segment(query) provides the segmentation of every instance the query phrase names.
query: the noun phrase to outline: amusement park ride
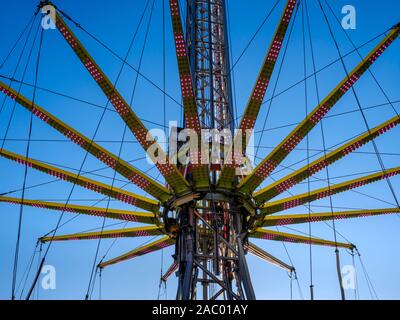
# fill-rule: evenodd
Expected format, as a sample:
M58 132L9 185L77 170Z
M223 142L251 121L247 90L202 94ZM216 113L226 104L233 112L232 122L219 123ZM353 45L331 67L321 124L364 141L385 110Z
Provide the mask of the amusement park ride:
M400 118L396 116L379 125L268 186L260 189L261 184L320 122L325 116L399 36L400 25L391 28L377 46L352 70L337 85L249 174L239 174L244 168L241 158L245 157L248 140L238 133L253 130L292 19L300 4L299 0L287 0L282 14L238 127L235 129L235 117L233 105L231 73L225 0L187 0L185 30L178 0L169 0L169 6L178 64L184 112L184 129L191 129L201 137L201 129L230 130L234 142L241 141L241 150L232 150L232 145L223 144L229 151L223 155L233 155L231 163L222 157L220 163L206 164L201 161L193 161L183 164L173 164L166 153L149 134L148 130L66 23L68 17L56 7L55 26L98 85L145 151L154 146L168 161L154 163L167 182L163 185L74 129L5 83L0 82L0 91L57 131L149 194L152 198L142 196L87 178L4 149L0 149L0 156L34 169L123 202L141 209L144 212L68 204L0 196L2 202L141 223L150 226L67 235L50 235L39 239L43 243L58 241L108 238L161 236L160 239L107 261L102 261L98 267L103 268L171 246L175 247L172 265L163 277L164 281L175 272L178 280L177 299L187 300L201 298L206 300L225 299L233 300L256 299L246 258L246 253L251 253L290 272L295 269L252 243L253 238L285 242L335 247L339 264L339 248L355 250L354 244L274 231L269 227L400 213L400 207L365 210L282 215L277 213L400 174L400 167L391 168L356 179L279 200L273 199L394 128L400 123ZM199 141L199 150L190 153L191 160L204 156L200 151L200 145L211 141ZM208 289L211 284L219 289L211 296ZM39 7L54 6L50 2L42 1ZM210 137L222 143L221 138Z

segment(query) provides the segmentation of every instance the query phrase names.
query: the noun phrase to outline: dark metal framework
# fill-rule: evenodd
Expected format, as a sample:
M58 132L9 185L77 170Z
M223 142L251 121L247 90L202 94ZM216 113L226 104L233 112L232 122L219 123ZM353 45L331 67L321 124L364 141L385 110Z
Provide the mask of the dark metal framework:
M194 82L194 87L200 123L202 128L215 129L221 130L227 128L233 132L234 128L234 117L230 76L230 70L228 36L225 2L225 0L187 0L187 25L186 36L189 52L190 63Z
M247 243L246 230L247 212L238 206L237 198L217 193L210 186L210 192L206 193L203 199L196 204L192 203L182 208L178 214L179 234L176 249L179 265L178 277L179 281L177 299L197 299L198 284L202 284L202 299L207 300L212 300L223 297L230 300L255 299L242 243ZM187 19L186 38L198 112L201 127L206 129L229 130L233 135L234 127L234 118L230 72L229 51L225 0L187 0ZM216 181L216 169L211 171L212 186ZM212 139L222 139L217 136L211 136Z

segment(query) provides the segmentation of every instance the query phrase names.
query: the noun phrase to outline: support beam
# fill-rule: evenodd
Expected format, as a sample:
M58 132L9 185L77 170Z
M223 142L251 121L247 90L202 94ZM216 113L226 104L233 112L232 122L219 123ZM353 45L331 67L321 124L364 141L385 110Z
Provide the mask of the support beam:
M307 244L326 246L342 248L350 249L354 249L356 247L352 244L337 242L315 238L311 238L307 236L303 236L280 232L264 229L259 228L249 234L251 238L256 238L260 239L277 241L294 243Z
M239 265L240 273L244 290L246 297L247 300L256 300L256 298L250 275L246 259L241 237L237 236L238 257L239 261Z
M93 232L70 234L66 235L54 236L48 236L38 239L43 243L51 241L60 241L83 240L106 239L114 238L135 237L143 237L150 236L165 235L165 233L162 226L149 226L147 227L129 228L114 230L106 230L98 232Z
M158 158L165 160L163 161L157 161L154 157L153 152L149 152L149 155L155 165L159 170L173 190L177 193L186 192L189 190L189 184L174 164L171 163L167 155L134 112L130 106L118 91L112 83L71 30L57 11L56 14L56 26L71 48L104 93L133 134L146 152L151 148L158 151Z
M177 246L179 249L180 254L178 258L179 269L178 273L179 277L179 282L178 300L191 300L191 294L197 284L194 280L193 276L194 264L194 256L196 252L195 248L196 244L195 239L195 219L193 207L189 205L185 205L181 210L178 218L180 226L180 229Z
M260 209L263 218L264 215L269 215L274 213L279 212L292 208L327 197L343 192L364 186L368 184L372 183L395 176L400 174L400 166L395 168L389 169L384 172L380 172L362 177L360 178L333 185L320 189L305 193L295 196L287 198L277 201L268 203L262 206Z
M142 223L149 224L158 224L161 222L158 218L159 214L155 213L138 212L123 210L85 206L75 205L63 203L49 202L42 201L8 197L0 196L0 203L7 203L34 207L44 209L63 211L71 213L83 214L98 217L103 217L125 221Z
M18 163L32 168L58 178L62 180L70 182L93 191L116 199L148 211L159 213L160 206L158 202L136 194L117 188L105 184L91 179L86 178L76 174L46 164L42 162L1 149L0 152L1 157L12 160Z
M351 88L368 69L396 39L400 33L400 24L391 30L387 35L368 55L359 65L355 67L351 73L343 79L329 95L280 143L267 157L263 159L259 165L255 168L251 174L241 181L238 187L239 191L243 193L252 193L275 169L307 135L333 107Z
M296 224L320 222L323 221L338 220L356 218L362 218L374 216L394 214L400 214L400 208L386 208L384 209L358 210L337 212L333 212L306 214L278 215L280 216L273 215L264 217L262 226L266 227L275 226L292 225Z
M235 134L234 141L241 140L241 146L242 150L233 150L231 145L231 152L233 155L232 163L224 165L217 185L222 188L232 188L235 180L236 170L240 165L240 160L236 161L237 159L241 159L245 155L247 146L246 131L253 131L263 100L265 95L275 66L294 10L295 10L297 0L287 0L282 16L276 30L273 38L260 71L248 102L240 124L239 131ZM239 145L237 142L235 146Z
M14 90L10 88L4 83L0 81L0 91L11 97L19 103L23 107L37 117L58 131L80 147L88 152L108 166L148 193L162 202L166 202L170 195L170 191L166 188L131 165L103 148L56 117Z
M396 127L400 122L400 118L397 116L374 128L344 145L338 148L307 165L295 171L291 174L277 181L265 188L255 193L254 198L257 204L260 204L270 200L304 180L351 153L383 134Z
M99 264L99 267L102 268L121 262L125 261L141 256L145 255L149 253L163 249L172 245L175 243L175 240L167 236L160 239L150 243L146 245L133 250L127 253L117 257L111 260L103 262Z
M209 173L205 155L202 154L201 131L193 85L193 79L190 67L189 58L184 36L180 12L179 1L177 0L170 0L170 11L172 22L172 26L175 44L176 54L180 79L180 83L182 95L182 99L184 108L185 124L187 129L190 129L196 132L198 139L197 152L190 153L191 163L194 181L194 185L199 188L205 188L209 187Z
M163 275L161 279L165 282L166 282L171 275L178 270L179 266L179 264L174 260L170 267L169 268Z
M289 265L277 258L260 248L254 244L250 242L245 246L245 248L249 253L254 255L265 261L282 269L288 272L292 272L296 270L294 267Z

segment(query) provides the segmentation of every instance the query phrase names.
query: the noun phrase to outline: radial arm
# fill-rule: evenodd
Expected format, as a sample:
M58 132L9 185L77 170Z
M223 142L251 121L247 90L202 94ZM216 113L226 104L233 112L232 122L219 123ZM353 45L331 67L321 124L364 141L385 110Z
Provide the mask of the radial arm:
M264 158L261 162L253 171L253 172L240 182L238 187L241 192L250 193L254 191L288 155L304 138L321 120L331 109L358 80L388 47L393 43L400 33L400 25L397 25L391 31L349 75L345 77L333 91L305 118L266 158Z
M320 189L305 193L299 195L273 202L268 203L262 206L260 211L263 215L267 215L282 211L299 206L303 204L311 202L334 195L342 192L361 187L368 184L400 174L400 166L395 168L369 175L356 179L333 185Z
M174 260L170 267L169 268L164 274L162 277L163 282L164 281L167 281L170 276L177 270L178 270L179 266L178 262Z
M278 57L297 1L295 0L287 0L283 13L267 53L248 102L245 109L239 128L240 130L235 134L234 141L241 140L241 150L230 150L233 155L232 163L226 163L223 167L220 178L218 183L220 187L231 187L233 183L237 167L240 165L240 160L245 153L247 146L246 132L253 131L266 91ZM240 144L236 143L235 146Z
M175 44L176 54L178 65L180 80L185 119L186 128L194 130L199 138L201 137L201 131L196 102L193 84L193 79L191 73L188 54L184 37L180 13L179 2L178 0L170 0L170 11ZM209 175L207 165L202 156L201 150L201 139L198 139L197 153L192 151L191 155L192 159L191 163L195 186L200 188L209 187Z
M150 227L128 228L116 230L109 230L97 232L78 233L74 234L55 236L47 236L40 239L40 241L44 243L50 241L58 241L81 240L106 239L111 238L136 237L153 236L162 235L166 234L162 231L162 227L154 226L148 226Z
M326 167L330 165L361 147L382 134L396 127L400 122L400 118L397 116L370 130L361 136L356 138L344 145L338 148L324 156L301 168L295 171L291 174L277 181L265 188L255 193L254 198L258 204L266 202L287 190Z
M149 224L156 224L160 222L157 218L157 214L154 213L138 212L123 210L85 206L76 205L61 203L25 199L0 196L0 202L28 206L44 209L63 211L73 213L89 215L99 217L104 217L108 218L121 220L125 221L142 223Z
M289 272L295 271L294 267L289 265L277 258L268 253L254 244L250 242L246 245L245 244L245 249L250 253L266 261L271 264L283 269Z
M171 187L176 192L183 192L189 190L189 184L174 164L169 161L168 157L163 150L137 116L132 109L105 74L90 55L62 18L58 12L56 14L56 24L57 28L73 50L76 55L89 72L124 121L145 151L147 152L150 148L158 151L157 158L162 160L155 159L153 154L149 151L149 155L154 163Z
M93 191L116 199L148 211L157 212L159 211L159 203L155 201L127 191L104 184L81 176L46 164L36 160L7 151L3 149L4 150L0 150L0 156L17 162L23 165L28 166L34 169L56 177L62 180L70 182Z
M175 240L167 236L144 246L140 247L120 256L108 261L99 264L99 267L102 268L118 263L124 261L156 251L159 250L163 249L174 244Z
M354 244L349 244L338 242L336 243L332 241L316 238L305 236L296 235L287 233L279 232L260 228L257 229L249 235L252 238L257 238L261 239L295 243L308 244L326 246L342 248L351 249L355 248Z
M62 134L82 148L90 153L108 166L112 168L138 186L162 202L166 201L169 197L169 190L115 155L109 152L91 140L69 126L53 115L37 105L2 82L0 80L0 91L11 97L27 110Z
M332 220L337 220L355 218L361 218L381 215L396 214L400 213L400 208L385 208L383 209L361 210L357 210L337 212L333 212L306 214L281 215L277 216L265 216L263 222L263 226L267 227L272 226L277 226L299 224L313 222L318 222Z

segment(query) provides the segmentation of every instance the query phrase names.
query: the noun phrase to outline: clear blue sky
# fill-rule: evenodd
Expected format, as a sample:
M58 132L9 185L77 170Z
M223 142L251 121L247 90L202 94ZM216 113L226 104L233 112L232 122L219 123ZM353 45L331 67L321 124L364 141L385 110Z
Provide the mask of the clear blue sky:
M383 216L337 222L337 230L358 247L379 298L400 299L400 276L398 251L400 220L398 216ZM54 1L57 5L119 54L124 56L146 1L100 1ZM105 106L107 100L56 30L44 32L43 47L37 85ZM40 299L84 299L94 257L97 241L54 243L46 261L57 269L57 290L39 290ZM103 299L153 299L157 297L161 260L161 251L103 270ZM347 31L355 43L360 45L400 21L400 3L394 0L370 1L330 1L337 15L341 15L341 7L350 3L357 8L357 30ZM243 110L283 7L283 1L259 33L235 69L236 104L239 116ZM74 170L79 169L85 153L39 120L34 118L32 140L29 156ZM259 155L263 157L294 127L288 126L301 120L305 113L304 85L300 85L274 100L266 128L283 127L264 133ZM249 6L238 0L229 0L229 7L233 60L237 59L275 1L253 0ZM101 109L38 90L36 102L91 138L101 114ZM19 207L0 203L1 240L0 245L0 299L10 299L12 273ZM18 282L26 268L38 238L51 230L56 224L60 213L25 207L21 243ZM250 256L248 260L258 299L289 299L289 278L285 272ZM0 58L3 59L36 8L36 1L10 1L0 15ZM313 247L314 293L317 299L338 299L339 295L333 248ZM142 64L142 73L162 86L162 2L157 0ZM339 208L377 208L394 206L394 200L385 181L358 190L376 199L352 192L333 197L333 205ZM372 68L374 73L392 101L399 101L400 41L396 41ZM338 57L316 1L308 1L318 70ZM277 91L281 91L304 77L302 49L302 25L298 15ZM133 105L134 111L143 119L163 124L163 94L139 77ZM335 183L345 180L344 176L380 170L380 166L370 144L361 149L369 154L354 154L332 165L330 175ZM358 111L325 120L327 146L332 146L367 130ZM15 139L27 139L30 114L17 105L4 148L23 154L27 143ZM120 144L114 142L122 139L123 123L115 112L107 112L96 137L101 145L116 153ZM75 32L111 79L115 81L121 63L85 34L73 27ZM287 249L297 270L302 294L308 299L309 271L309 246L287 244ZM22 166L0 158L0 193L21 188L24 170ZM167 15L167 92L178 101L180 95L178 74L169 20ZM376 140L386 168L400 165L398 128ZM28 189L25 198L65 201L72 186L64 181ZM370 76L366 74L355 87L364 109L387 102ZM325 96L344 76L343 67L338 63L318 74L321 95ZM59 230L59 234L78 232L101 227L102 219L80 216ZM370 127L374 126L394 116L393 110L387 105L365 111ZM130 250L149 239L118 239L106 258L111 258ZM148 11L128 61L133 65L138 66L149 16ZM129 101L136 74L125 67L117 87ZM78 187L73 192L71 203L93 205L101 196ZM128 132L121 156L127 160L134 160L144 155ZM255 241L258 245L285 261L290 261L282 243ZM330 115L356 110L358 105L350 92L335 106ZM3 139L13 105L8 99L0 116L0 138ZM29 169L27 180L28 187L53 180L53 178ZM328 14L343 53L352 49L339 26ZM323 223L313 225L313 236L333 239L333 230ZM167 120L180 120L180 106L167 98ZM358 260L357 267L361 298L371 298ZM9 76L14 72L20 45L0 73ZM297 168L293 163L306 157L305 150L297 150L281 164ZM322 149L320 129L316 128L310 135L310 149ZM113 172L108 169L87 176L110 183ZM88 172L105 166L90 155L83 168ZM155 168L140 160L134 164L161 180ZM317 104L313 81L309 81L309 109ZM314 212L327 211L328 199L312 203ZM168 298L175 298L176 279L172 276L167 285ZM24 80L33 83L35 64L32 59ZM169 267L173 248L164 250L164 271ZM260 112L256 129L261 131L268 104ZM358 56L354 54L345 59L349 69L359 62ZM103 256L113 240L103 240L99 256ZM351 264L351 256L342 251L342 265ZM302 184L290 191L296 193L306 192L306 185ZM399 198L399 178L392 178L394 188ZM123 204L112 200L111 207L130 209ZM365 56L378 40L360 50ZM31 98L33 90L23 86L22 93ZM307 232L308 225L294 226L300 232ZM127 189L143 195L142 190L129 185ZM276 77L275 72L267 98L271 96ZM118 175L116 186L122 186L125 180ZM326 184L313 181L312 188L319 188ZM298 207L293 213L306 213L306 208ZM291 171L284 170L275 175L275 179ZM307 55L308 74L311 69L311 58ZM158 128L153 123L144 122L150 128ZM294 297L299 298L298 290L294 285ZM22 78L22 66L15 77ZM325 180L325 171L316 176ZM347 291L349 298L353 298L353 291ZM107 225L119 222L108 219ZM9 196L20 197L20 191ZM99 294L96 286L93 299ZM400 103L393 104L400 111ZM73 216L66 214L64 221ZM306 148L303 142L298 148ZM281 231L292 232L282 227Z

